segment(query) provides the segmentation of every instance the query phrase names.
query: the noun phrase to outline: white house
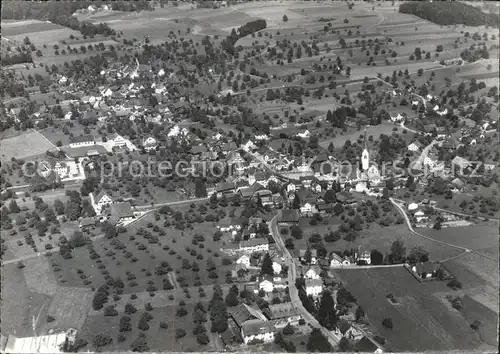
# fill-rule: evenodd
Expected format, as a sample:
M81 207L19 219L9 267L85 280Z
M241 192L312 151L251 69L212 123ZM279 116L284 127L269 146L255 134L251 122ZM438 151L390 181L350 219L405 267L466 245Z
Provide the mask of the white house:
M71 148L75 148L87 146L91 146L95 144L95 140L93 136L91 135L80 135L82 136L70 137L69 142L71 144L69 144Z
M399 113L396 115L391 115L391 121L394 122L400 122L404 120L404 116Z
M272 265L274 274L280 274L282 271L282 266L281 264L277 262L273 262L273 264Z
M412 143L408 145L408 150L412 152L416 152L420 150L421 146L421 144L417 141L416 141L412 142Z
M304 278L309 279L320 279L320 270L318 266L313 266L309 268L308 268L306 272L304 274Z
M241 145L241 148L246 152L248 152L253 151L257 149L257 146L250 140L245 143Z
M247 254L240 256L236 262L238 264L242 264L249 268L250 264L250 258Z
M259 238L255 238L244 241L241 241L239 245L239 250L242 252L246 252L250 253L257 252L269 251L269 243L267 239Z
M158 75L160 77L164 76L165 74L165 72L163 68L159 70Z
M359 255L357 259L357 261L363 261L367 264L370 265L371 263L371 258L370 253L371 252L365 251Z
M157 142L155 138L151 137L149 137L143 141L143 146L146 151L155 150L157 146Z
M310 134L311 133L307 130L302 133L295 134L299 137L304 139L309 138Z
M448 114L448 111L446 107L445 109L441 111L437 111L437 114L441 116Z
M101 214L102 211L105 206L110 205L114 202L113 201L112 199L106 192L102 190L101 192L94 197L92 193L91 195L91 199L93 202L93 206L95 210L96 214Z
M433 109L436 113L440 108L439 105L435 105L433 108Z
M111 141L114 148L121 148L126 146L127 144L126 139L125 139L120 135L117 134L113 140Z
M317 297L320 296L323 290L323 283L321 279L306 279L305 282L305 288L307 296Z
M304 205L300 207L300 212L302 215L306 215L311 216L316 212L317 212L316 208L313 204L309 203L305 203Z
M274 341L274 335L276 331L275 327L272 323L268 321L264 321L257 319L253 319L247 321L243 323L241 329L241 333L244 343L247 344L251 343L253 341L257 341L270 342Z
M272 292L274 288L274 285L272 281L268 279L265 279L259 282L259 290L261 289L268 293Z

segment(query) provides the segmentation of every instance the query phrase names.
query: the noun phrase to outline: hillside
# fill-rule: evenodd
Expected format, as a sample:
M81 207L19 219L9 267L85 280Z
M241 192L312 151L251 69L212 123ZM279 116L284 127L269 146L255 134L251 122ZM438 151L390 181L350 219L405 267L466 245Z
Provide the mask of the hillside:
M462 24L470 26L478 26L485 25L499 27L500 19L498 14L482 12L479 8L459 2L406 2L400 5L399 9L399 13L412 14L440 25L449 25Z

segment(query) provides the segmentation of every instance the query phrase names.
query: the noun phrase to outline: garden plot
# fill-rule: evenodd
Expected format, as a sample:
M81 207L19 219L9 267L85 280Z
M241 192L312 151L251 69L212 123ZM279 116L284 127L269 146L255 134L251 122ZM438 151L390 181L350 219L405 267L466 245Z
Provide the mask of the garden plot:
M26 280L27 286L30 291L51 296L55 295L58 290L57 282L53 273L50 267L48 260L44 257L36 257L25 261L24 275Z

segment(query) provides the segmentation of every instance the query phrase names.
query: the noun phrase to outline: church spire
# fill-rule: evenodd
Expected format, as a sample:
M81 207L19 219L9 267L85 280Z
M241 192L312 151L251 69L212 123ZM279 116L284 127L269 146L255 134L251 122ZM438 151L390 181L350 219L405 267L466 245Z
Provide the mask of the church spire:
M367 137L366 126L364 129L364 150L368 150L367 147Z

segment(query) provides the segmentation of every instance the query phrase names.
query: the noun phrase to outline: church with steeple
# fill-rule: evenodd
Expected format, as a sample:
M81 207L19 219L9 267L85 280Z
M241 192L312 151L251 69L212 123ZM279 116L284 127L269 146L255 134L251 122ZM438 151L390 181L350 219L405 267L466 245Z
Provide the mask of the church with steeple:
M367 191L369 187L370 182L378 183L380 180L380 174L378 168L374 165L370 165L370 154L368 149L367 134L365 127L364 134L364 145L363 150L361 156L361 160L356 173L357 176L356 191L360 192Z

